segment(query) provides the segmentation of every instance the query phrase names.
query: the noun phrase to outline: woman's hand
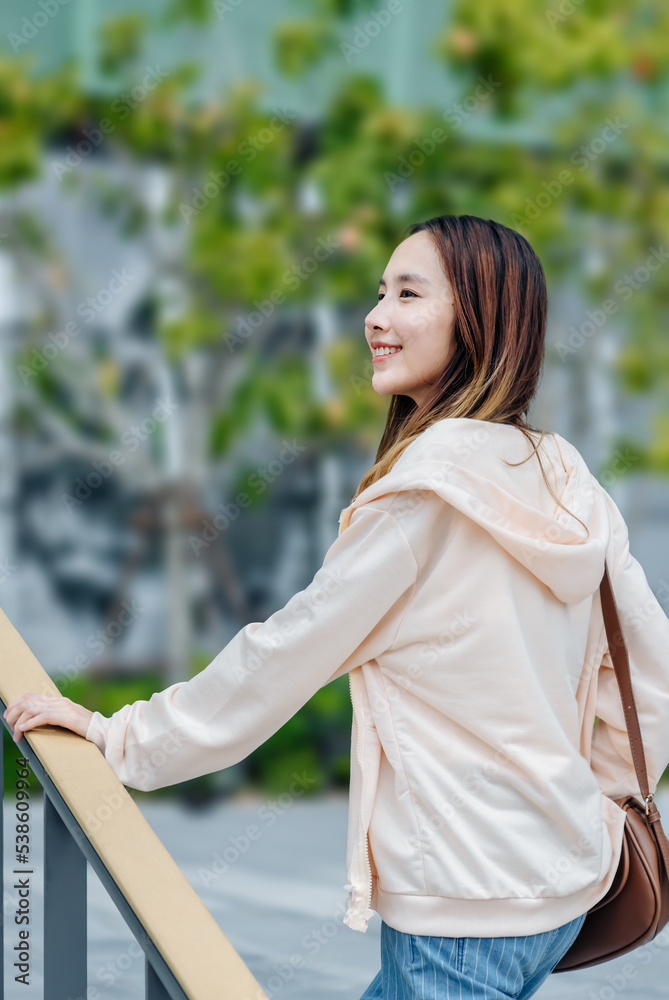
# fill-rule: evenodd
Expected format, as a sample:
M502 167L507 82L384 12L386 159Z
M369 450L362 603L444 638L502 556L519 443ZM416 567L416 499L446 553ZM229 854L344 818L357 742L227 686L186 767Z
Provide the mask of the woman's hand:
M45 724L53 724L67 728L85 737L93 712L63 696L32 693L27 693L9 703L4 713L4 718L13 731L13 739L17 743L26 731Z

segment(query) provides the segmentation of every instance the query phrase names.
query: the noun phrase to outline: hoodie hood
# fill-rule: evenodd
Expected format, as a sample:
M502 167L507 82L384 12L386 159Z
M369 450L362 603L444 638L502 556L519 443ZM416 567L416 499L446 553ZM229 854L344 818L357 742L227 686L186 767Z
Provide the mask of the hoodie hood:
M597 590L604 574L605 557L611 534L611 525L605 493L576 448L555 432L545 436L538 450L551 488L569 513L556 502L547 487L536 456L523 432L511 425L468 418L447 418L434 423L408 446L389 473L370 485L340 514L340 533L346 528L355 509L382 496L407 490L431 491L486 530L512 556L546 585L559 600L566 604L579 603ZM573 515L586 524L589 534ZM524 463L514 467L505 463Z

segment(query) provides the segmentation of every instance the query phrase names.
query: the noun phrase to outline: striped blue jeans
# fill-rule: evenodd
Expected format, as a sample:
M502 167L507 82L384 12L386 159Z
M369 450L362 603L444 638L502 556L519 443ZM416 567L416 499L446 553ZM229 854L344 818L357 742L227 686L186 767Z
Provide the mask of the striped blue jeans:
M586 913L555 929L529 936L476 938L414 935L398 931L381 921L381 969L362 996L360 1000L509 1000L526 1000L535 994L576 938L586 918Z

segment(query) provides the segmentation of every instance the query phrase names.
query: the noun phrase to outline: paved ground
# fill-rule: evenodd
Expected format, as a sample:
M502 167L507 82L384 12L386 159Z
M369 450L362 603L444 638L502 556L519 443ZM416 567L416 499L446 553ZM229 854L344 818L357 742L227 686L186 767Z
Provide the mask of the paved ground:
M269 996L281 1000L357 1000L379 969L379 916L374 915L365 934L353 931L342 923L346 876L344 869L347 801L344 795L313 799L292 799L284 809L260 797L219 804L205 811L194 811L154 798L138 798L142 811ZM89 993L86 1000L127 1000L143 997L144 961L134 939L95 875L89 867ZM553 975L535 996L541 1000L614 1000L652 1000L669 995L669 933L665 932L653 946L584 972ZM6 1000L42 997L40 955L33 955L30 987L13 983L12 954L16 930L7 893L13 883L6 881L5 912ZM252 823L262 834L219 876L213 867L220 853ZM37 889L40 870L36 868L31 939L41 941L41 897ZM35 858L41 859L41 823L34 821L31 833ZM657 799L669 826L669 795ZM5 810L5 834L10 835L11 810ZM7 881L13 865L5 863Z

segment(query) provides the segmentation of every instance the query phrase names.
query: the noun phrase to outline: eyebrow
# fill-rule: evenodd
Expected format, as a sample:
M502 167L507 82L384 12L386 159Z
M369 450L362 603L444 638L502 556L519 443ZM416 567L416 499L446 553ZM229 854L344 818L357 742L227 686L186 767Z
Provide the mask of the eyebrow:
M402 273L397 276L397 283L406 282L414 282L429 285L430 283L427 278L417 273ZM382 276L379 280L379 285L387 285L385 280Z

